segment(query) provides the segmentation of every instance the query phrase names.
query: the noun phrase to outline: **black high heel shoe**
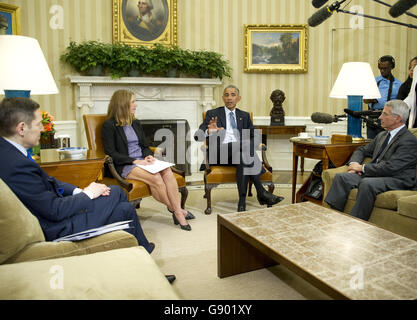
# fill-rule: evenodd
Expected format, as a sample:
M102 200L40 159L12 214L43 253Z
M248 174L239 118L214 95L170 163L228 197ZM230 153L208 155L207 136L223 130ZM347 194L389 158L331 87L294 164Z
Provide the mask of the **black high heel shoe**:
M185 217L186 220L190 220L195 219L195 216L189 211L187 211L187 215ZM168 208L167 209L170 213L174 214L174 211L173 211Z
M258 201L260 204L261 205L267 204L268 208L269 207L276 204L280 202L285 199L283 197L277 196L265 190L262 194L257 196Z
M191 226L189 224L183 225L180 224L174 213L172 215L174 224L176 225L180 225L181 229L187 231L191 231Z

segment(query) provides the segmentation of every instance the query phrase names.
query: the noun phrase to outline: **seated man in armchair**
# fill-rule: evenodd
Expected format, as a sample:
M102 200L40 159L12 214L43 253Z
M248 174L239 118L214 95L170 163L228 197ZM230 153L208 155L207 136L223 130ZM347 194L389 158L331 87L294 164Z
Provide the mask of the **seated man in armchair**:
M254 145L256 140L254 133L254 128L249 113L235 107L241 99L239 89L231 84L224 89L222 98L225 106L208 111L203 122L194 136L196 140L201 141L208 138L208 151L210 164L225 165L231 165L236 166L236 180L239 199L237 211L246 211L246 196L249 179L253 182L257 192L257 199L261 205L266 204L269 206L275 205L284 199L269 192L264 189L260 180L260 176L263 172L262 162L257 156Z
M370 143L356 149L348 163L348 172L337 174L324 201L334 209L343 212L349 194L352 189L358 188L356 202L350 213L351 215L367 221L371 214L377 194L392 190L416 189L417 138L405 126L409 113L409 107L401 100L392 100L387 102L380 117L381 125L384 130L377 135ZM365 157L372 157L371 163L361 164Z

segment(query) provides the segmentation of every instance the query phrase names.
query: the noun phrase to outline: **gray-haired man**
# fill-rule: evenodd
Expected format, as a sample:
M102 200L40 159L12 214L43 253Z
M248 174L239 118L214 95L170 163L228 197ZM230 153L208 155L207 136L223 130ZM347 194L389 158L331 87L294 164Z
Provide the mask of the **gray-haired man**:
M385 130L377 135L370 143L355 150L349 162L348 172L336 174L325 201L333 208L343 212L349 194L352 189L358 188L356 203L349 214L367 221L370 217L377 194L392 190L415 189L416 185L417 143L416 137L404 126L408 118L409 110L408 106L401 100L392 100L387 102L380 117L381 125ZM372 157L371 163L361 164L365 157Z

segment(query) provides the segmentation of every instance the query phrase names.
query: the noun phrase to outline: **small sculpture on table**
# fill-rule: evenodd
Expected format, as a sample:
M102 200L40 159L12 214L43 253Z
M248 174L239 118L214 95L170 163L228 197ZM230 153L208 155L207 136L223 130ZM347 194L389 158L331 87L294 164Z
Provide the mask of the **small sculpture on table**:
M284 101L286 97L285 98L285 93L281 90L276 90L272 91L270 98L273 103L273 107L270 113L271 119L270 125L273 126L284 126L285 124L285 113L283 109L282 104Z

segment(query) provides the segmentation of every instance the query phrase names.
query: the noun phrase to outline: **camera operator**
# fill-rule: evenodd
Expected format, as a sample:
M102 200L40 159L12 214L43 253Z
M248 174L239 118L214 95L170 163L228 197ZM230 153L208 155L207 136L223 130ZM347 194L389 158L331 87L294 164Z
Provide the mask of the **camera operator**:
M391 55L386 55L381 57L378 61L378 68L380 71L380 76L376 77L376 81L381 95L381 99L364 99L364 103L367 103L369 110L376 111L381 111L384 107L386 102L397 98L398 92L402 82L394 77L391 72L395 67L395 60ZM367 139L373 139L377 134L384 130L379 126L375 126L368 122L367 123ZM370 120L374 120L376 122L380 125L380 120L378 120L378 116L369 115Z

